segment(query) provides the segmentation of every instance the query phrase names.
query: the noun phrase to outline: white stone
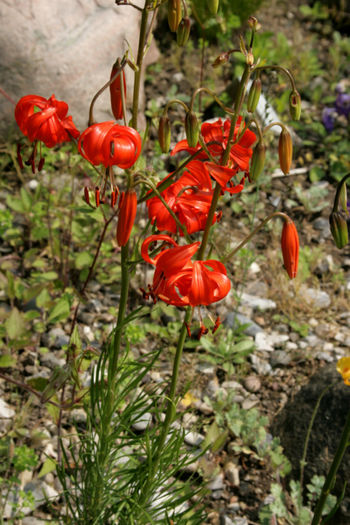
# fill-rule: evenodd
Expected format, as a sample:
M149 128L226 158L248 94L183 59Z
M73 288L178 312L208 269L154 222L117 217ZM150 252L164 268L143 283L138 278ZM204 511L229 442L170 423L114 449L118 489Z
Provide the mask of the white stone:
M4 400L0 398L0 418L7 419L9 419L15 416L15 412Z

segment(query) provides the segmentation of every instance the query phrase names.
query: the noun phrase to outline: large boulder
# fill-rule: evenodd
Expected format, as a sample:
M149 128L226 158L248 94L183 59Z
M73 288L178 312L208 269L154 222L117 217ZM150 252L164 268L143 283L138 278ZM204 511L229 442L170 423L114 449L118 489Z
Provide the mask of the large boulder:
M0 87L15 101L27 94L37 94L47 98L53 94L60 100L65 100L69 105L69 112L80 131L86 127L88 116L88 108L92 97L109 78L112 65L117 57L121 57L129 44L135 57L137 56L138 37L140 22L140 11L130 6L116 6L114 0L29 0L18 2L10 0L1 0L0 5L0 16L2 23L2 29L0 33ZM0 133L3 137L16 128L13 117L14 111L13 105L4 97L0 95ZM112 119L108 89L96 103L95 120L99 121ZM146 56L146 64L157 59L157 52L154 44ZM127 68L128 99L131 96L133 73ZM133 0L136 5L143 6L145 0Z
M326 476L338 446L347 415L350 408L350 387L345 385L336 369L335 364L321 368L311 379L309 383L301 389L285 407L272 426L273 435L279 436L285 453L292 465L292 479L299 479L300 471L300 464L307 431L317 400L326 387L329 386L321 401L312 429L306 459L304 484L308 483L314 474ZM339 513L329 523L335 525L349 525L350 507L350 448L348 448L338 471L337 480L332 493L339 497L346 481L347 485L344 499L341 505Z

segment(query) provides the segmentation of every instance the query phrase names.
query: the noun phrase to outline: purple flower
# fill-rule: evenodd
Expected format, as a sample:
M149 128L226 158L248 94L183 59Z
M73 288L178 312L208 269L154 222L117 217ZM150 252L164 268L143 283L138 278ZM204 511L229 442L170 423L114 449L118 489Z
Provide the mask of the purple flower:
M324 107L322 114L322 121L327 131L328 132L332 132L334 128L336 113L335 108Z
M350 113L350 94L344 93L338 93L335 104L335 108L337 112L339 115L343 115L346 117L348 117Z

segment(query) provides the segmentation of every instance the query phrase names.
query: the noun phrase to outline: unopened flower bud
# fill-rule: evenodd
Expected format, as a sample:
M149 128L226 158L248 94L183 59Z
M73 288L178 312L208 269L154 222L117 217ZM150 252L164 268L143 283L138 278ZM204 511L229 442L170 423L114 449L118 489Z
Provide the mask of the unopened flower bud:
M256 17L250 16L247 21L248 25L251 29L256 29L258 24L258 21Z
M247 108L248 112L252 113L255 111L258 104L261 93L262 85L260 78L255 78L251 85L250 90L248 96L247 104Z
M264 143L260 141L255 147L253 152L249 174L249 179L253 182L257 181L264 167L265 159L266 148Z
M193 111L189 111L186 115L185 120L185 128L187 141L190 148L195 148L197 145L199 137L199 125L198 120L194 112Z
M289 99L289 106L290 112L292 119L296 121L300 119L301 111L301 98L299 92L295 90L291 92Z
M128 189L126 193L122 195L120 199L119 210L119 215L117 227L117 234L116 234L118 245L122 247L126 245L129 239L133 225L135 220L137 208L137 198L136 193L134 189Z
M165 114L160 117L159 123L158 134L158 138L161 149L163 153L168 153L169 151L171 138L171 134L170 121L167 114Z
M341 187L339 197L339 203L342 209L345 213L348 217L349 215L348 205L347 196L347 190L346 183L344 182Z
M184 17L181 21L177 30L177 42L178 46L182 47L185 46L189 38L190 32L190 20L188 17Z
M219 0L207 0L207 4L210 14L214 16L217 14L219 5Z
M124 100L126 100L126 82L124 69L120 71L120 60L116 60L118 61L113 65L110 78L112 79L119 70L119 74L110 85L110 96L112 112L116 120L119 120L123 118L122 93L123 88L123 92Z
M254 63L254 57L252 52L250 50L246 55L246 63L247 65L252 66Z
M280 135L279 140L279 144L278 149L280 165L281 169L285 175L289 173L292 160L293 146L292 139L290 134L287 129L283 128Z
M289 218L284 221L282 232L281 241L281 246L284 263L285 268L290 278L292 279L296 277L298 268L299 252L299 239L297 231L294 222Z
M180 23L182 16L182 7L181 0L168 0L168 19L169 27L172 32L176 32Z
M212 65L214 68L219 66L228 62L230 54L227 52L223 52L216 58Z
M348 229L346 217L344 211L333 211L329 218L330 227L333 239L338 249L343 248L348 242Z

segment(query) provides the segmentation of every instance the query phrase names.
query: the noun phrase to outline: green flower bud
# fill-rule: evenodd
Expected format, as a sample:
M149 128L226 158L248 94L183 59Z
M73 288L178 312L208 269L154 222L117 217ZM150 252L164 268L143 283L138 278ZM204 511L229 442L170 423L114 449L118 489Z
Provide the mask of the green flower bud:
M260 78L255 78L251 85L250 90L248 96L247 104L247 108L248 112L252 113L255 111L259 101L260 95L261 94L262 84Z
M170 121L167 114L160 116L158 132L158 138L161 149L163 153L168 153L169 151L171 138L171 134Z
M219 0L207 0L207 5L210 13L214 16L217 14L219 5Z
M178 46L182 47L185 46L189 38L190 32L190 20L187 16L181 20L181 21L177 30L177 42Z
M251 161L250 171L249 174L249 178L252 182L256 182L264 168L266 148L264 142L258 142L254 149Z
M341 187L339 197L339 202L342 209L345 213L348 217L349 215L349 213L347 205L347 191L346 182L344 182Z
M176 32L182 18L182 7L181 0L168 0L168 19L169 27L172 32Z
M293 120L298 120L300 119L301 109L301 98L299 92L295 90L291 92L289 99L289 107L291 116Z
M339 211L337 212L333 211L329 217L330 227L333 238L336 245L339 249L343 248L348 242L348 229L346 217L343 211Z
M185 121L185 126L186 136L189 147L194 148L197 146L199 137L199 125L198 120L194 112L190 111L186 114Z

